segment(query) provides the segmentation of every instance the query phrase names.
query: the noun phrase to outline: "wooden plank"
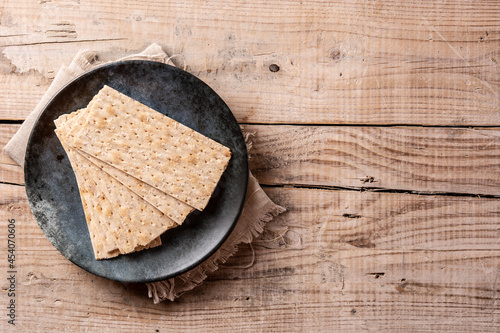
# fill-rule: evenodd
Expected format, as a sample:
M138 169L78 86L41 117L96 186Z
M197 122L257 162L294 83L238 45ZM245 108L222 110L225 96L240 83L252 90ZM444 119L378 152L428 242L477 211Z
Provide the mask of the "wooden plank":
M182 3L144 0L140 2L84 1L42 1L37 4L25 0L7 2L2 7L2 25L0 29L1 73L0 119L24 119L63 62L68 64L78 49L89 48L96 50L104 60L143 49L150 42L160 42L172 53L179 54L178 62L213 87L229 105L240 122L259 123L384 124L413 124L459 126L500 125L500 80L498 75L500 28L500 10L496 1L467 2L459 1L409 1L402 3L343 1L339 2L323 1L305 2L289 1L271 2L260 0L244 3L221 1L216 5L205 3L187 7Z
M252 262L252 249L243 245L237 254L201 286L176 301L153 305L143 285L125 285L88 274L65 259L49 244L29 212L23 187L10 185L0 185L3 194L0 206L0 220L16 219L17 311L16 327L23 331L50 332L56 330L62 332L85 328L94 331L203 331L207 328L218 331L355 331L374 330L425 332L436 331L465 332L494 332L500 330L500 279L500 252L493 239L499 235L498 220L500 200L479 198L436 197L386 193L358 193L343 191L279 188L265 189L274 200L288 208L288 212L270 224L267 232L254 245L256 260L252 267L246 269L236 268ZM375 231L371 239L377 246L354 246L350 239ZM270 234L279 235L283 227L292 230L279 239ZM6 279L2 277L0 287L4 292L9 288ZM6 272L8 262L0 260L0 272ZM7 232L1 232L0 243L6 244ZM4 319L0 324L0 329L7 329L8 325ZM301 235L302 243L296 243L294 236Z
M3 150L0 150L0 182L4 182L13 184L17 184L24 185L24 174L22 168L15 163ZM4 149L3 148L16 132L21 125L0 124L0 149Z
M24 183L24 174L22 169L20 166L13 164L5 164L1 163L0 166L0 182L4 182L6 183L23 185Z
M43 234L36 221L30 209L24 186L20 186L7 184L0 184L0 193L3 193L0 197L0 221L5 224L8 220L13 219L17 221L16 228L16 238L21 242L24 249L28 251L41 251L54 250L54 248ZM7 231L0 233L3 236L7 237ZM2 243L2 249L7 247Z
M500 253L496 251L472 251L398 252L361 249L328 253L324 251L264 250L256 248L257 262L249 270L222 268L211 279L174 303L166 302L155 305L145 295L146 291L143 285L124 285L87 274L54 252L40 251L35 253L19 251L17 328L22 331L53 332L66 332L82 329L105 332L124 331L203 331L209 328L214 331L291 332L316 331L320 332L380 330L422 332L440 331L459 332L496 332L499 328L498 285L495 281L499 274ZM251 260L251 252L247 250L229 263L234 265ZM6 328L6 320L0 322L0 327Z
M0 164L9 164L11 165L16 164L3 150L3 148L17 131L19 129L20 125L14 124L0 124Z
M29 113L33 110L47 89L50 83L48 79L42 77L39 74L32 71L27 73L20 74L14 73L5 74L0 71L0 87L2 104L0 107L0 119L15 120L24 120ZM2 58L0 55L0 63L2 62Z
M301 126L259 126L253 125L245 127L248 132L256 132L250 163L252 170L261 183L274 185L288 184L310 186L334 186L354 188L375 188L410 191L465 193L483 195L500 195L500 170L498 166L498 156L500 156L500 131L496 129L485 130L452 128L398 127Z
M266 188L266 191L274 201L287 208L287 212L267 225L265 233L256 244L272 248L309 248L346 250L356 248L367 248L388 250L403 249L415 251L424 250L500 250L500 223L500 199L489 199L485 198L421 195L390 193L282 188Z

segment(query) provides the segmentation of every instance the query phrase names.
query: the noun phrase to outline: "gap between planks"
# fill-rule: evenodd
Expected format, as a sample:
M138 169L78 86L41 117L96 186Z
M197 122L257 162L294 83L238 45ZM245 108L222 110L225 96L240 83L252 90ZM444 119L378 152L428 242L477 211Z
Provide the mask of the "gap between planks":
M366 192L391 193L408 194L414 195L433 196L443 196L462 197L485 198L496 199L500 199L500 195L488 195L453 192L425 191L415 191L392 189L381 188L373 187L353 187L331 186L326 186L317 185L317 186L305 184L283 184L277 185L260 183L261 187L266 188L287 188L310 189L318 190L335 191L343 191Z

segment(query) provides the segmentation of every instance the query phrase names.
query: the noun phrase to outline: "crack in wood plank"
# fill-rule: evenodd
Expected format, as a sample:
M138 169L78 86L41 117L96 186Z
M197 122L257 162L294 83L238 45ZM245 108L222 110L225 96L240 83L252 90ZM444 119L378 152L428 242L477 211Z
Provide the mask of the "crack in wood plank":
M418 191L398 189L372 187L340 186L317 185L303 184L272 184L260 183L261 186L265 188L286 188L309 189L332 191L344 191L367 192L390 193L395 193L426 196L442 196L461 197L484 198L496 199L500 198L500 195L475 194L473 193L429 191ZM347 218L352 216L343 216Z
M24 184L16 183L6 182L4 181L0 181L0 184L4 185L8 185L19 186L23 187L25 186Z
M127 40L127 38L106 38L102 39L91 39L77 40L73 40L67 41L69 40L59 41L45 41L29 43L8 44L0 45L0 47L21 46L43 45L44 44L58 44L75 43L96 42L103 42L114 41Z

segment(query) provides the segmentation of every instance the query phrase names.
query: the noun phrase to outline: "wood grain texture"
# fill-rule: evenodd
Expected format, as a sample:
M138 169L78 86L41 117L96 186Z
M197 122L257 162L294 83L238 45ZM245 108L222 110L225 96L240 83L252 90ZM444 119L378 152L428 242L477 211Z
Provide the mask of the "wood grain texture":
M21 331L54 332L69 332L78 329L103 332L130 331L207 331L297 332L310 331L364 331L375 330L428 332L437 331L472 332L494 332L500 330L500 288L498 284L500 273L500 252L497 246L491 249L476 249L459 237L450 239L448 246L440 246L427 234L446 235L446 229L467 232L472 224L479 224L478 220L470 218L470 224L466 224L468 207L485 205L483 199L440 197L438 201L411 195L366 192L368 205L361 210L343 210L345 205L361 202L352 192L344 191L272 188L267 191L273 199L287 207L289 212L271 224L267 233L254 244L256 263L249 269L234 268L252 261L252 250L244 245L236 255L201 286L176 301L154 305L145 295L145 287L141 285L125 285L88 274L61 256L43 235L29 211L23 187L10 185L0 185L4 200L0 203L0 217L2 221L16 216L17 236L18 317L16 328ZM388 202L408 208L406 213L393 214L390 206L386 217L380 217L378 224L390 230L382 237L374 237L376 248L348 245L349 235L377 223L364 217L357 219L357 226L345 222L335 211L365 214L379 212ZM491 230L482 232L472 231L470 237L486 247L490 244L488 233L495 232L491 222ZM281 239L269 238L271 232L277 232L283 226L295 231ZM323 229L313 211L330 218L331 229ZM293 234L302 234L301 246L293 246ZM404 230L415 230L412 237L401 240ZM489 200L489 210L497 209L497 200ZM427 220L418 222L411 214L427 216ZM462 205L466 207L450 216L449 212ZM0 243L6 244L6 233L0 233ZM4 259L0 264L3 273L8 269ZM2 279L1 290L5 292L8 283ZM6 321L1 320L0 328L6 328Z
M298 188L265 188L267 192L273 200L288 208L287 212L267 225L266 230L257 244L273 248L306 248L347 250L355 248L390 250L394 249L421 250L500 250L500 226L498 222L500 215L500 200L472 197L459 197L369 192L310 189Z
M3 148L16 132L19 129L20 125L0 124L0 183L8 183L15 184L24 185L24 174L22 168L18 165L2 150Z
M2 7L2 23L0 27L0 118L23 120L37 102L62 63L67 65L78 50L88 48L97 51L103 60L140 50L152 42L161 43L170 53L181 55L175 60L213 87L229 105L239 121L249 123L402 124L445 125L449 126L500 125L500 78L499 74L500 8L497 1L482 1L478 3L455 1L366 2L362 1L288 1L216 2L208 1L194 5L147 0L139 1L41 1L37 3L24 0L3 2ZM279 66L279 71L269 71L272 64Z
M19 330L43 332L73 332L76 327L98 332L139 331L165 332L184 330L192 332L215 331L279 332L332 331L408 330L414 332L452 331L457 332L495 332L499 329L497 300L498 285L494 282L498 274L499 253L486 251L448 252L381 252L361 249L334 253L321 257L307 251L256 250L259 260L252 269L244 271L224 268L199 288L187 294L177 302L154 305L144 297L144 286L125 286L118 283L91 276L70 264L56 253L40 251L31 259L44 264L20 270L19 314L24 314L17 323ZM292 257L295 263L292 267L274 266L276 262L290 262ZM463 277L471 271L481 272L464 282ZM250 260L250 251L240 254L239 259ZM71 289L78 299L67 293ZM19 252L21 258L28 254Z
M423 192L447 192L483 195L500 195L500 170L497 165L500 154L500 131L496 129L480 130L476 129L407 127L295 126L251 126L245 127L249 132L255 132L254 148L250 162L252 171L261 183L273 185L286 184L308 186L323 186L384 189Z
M69 64L77 51L87 48L96 51L103 62L140 51L154 41L163 46L177 64L209 84L224 99L248 132L256 132L250 167L272 199L289 210L267 226L263 235L250 246L243 245L235 256L199 287L175 301L153 305L143 285L125 285L90 275L61 256L42 233L31 212L25 194L23 172L4 153L0 153L0 248L6 257L7 220L16 219L17 331L30 332L179 332L361 332L365 331L410 332L500 332L500 175L498 165L500 153L500 7L498 1L321 1L207 1L197 2L136 0L24 0L0 2L0 120L23 120L36 105L62 64ZM7 259L0 260L0 298L7 302ZM4 146L20 125L0 123L0 147ZM10 330L2 303L0 331ZM249 269L238 268L250 264L255 249L255 262Z

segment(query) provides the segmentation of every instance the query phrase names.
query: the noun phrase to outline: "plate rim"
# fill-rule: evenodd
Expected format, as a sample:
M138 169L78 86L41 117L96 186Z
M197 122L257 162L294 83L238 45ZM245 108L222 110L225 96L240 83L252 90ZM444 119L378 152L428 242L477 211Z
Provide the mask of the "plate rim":
M227 104L217 92L206 83L195 75L175 66L160 62L149 60L139 60L129 60L119 61L102 64L80 74L65 84L55 93L51 97L40 112L32 126L26 147L23 170L24 174L25 186L24 186L31 212L37 222L37 224L51 244L62 256L81 269L91 274L114 281L125 283L149 283L161 281L179 276L195 268L210 258L227 240L234 230L240 218L246 202L250 178L250 173L248 153L248 149L244 135L234 114ZM51 107L57 97L77 81L98 71L108 67L114 67L120 65L134 64L135 63L145 63L150 65L164 67L170 70L176 71L182 74L195 79L199 84L203 85L216 95L227 109L234 120L239 129L239 134L244 143L243 150L246 162L243 165L247 175L244 180L244 194L239 206L235 218L227 232L215 246L198 260L174 273L159 277L139 280L135 279L124 279L112 278L91 270L82 266L72 258L68 258L57 246L55 246L42 227L33 211L33 207L31 197L28 192L28 174L27 170L29 153L33 139L35 129L39 124L40 119L49 107ZM72 113L75 110L69 110L60 114Z

